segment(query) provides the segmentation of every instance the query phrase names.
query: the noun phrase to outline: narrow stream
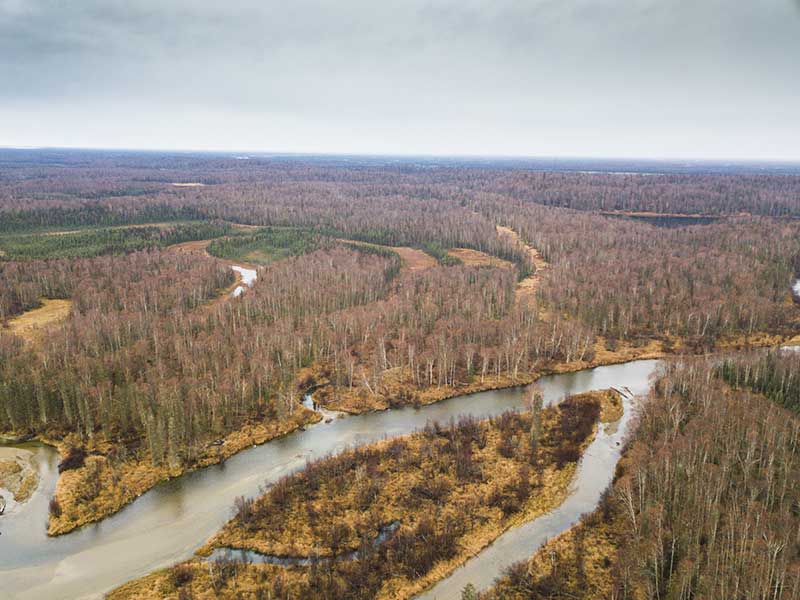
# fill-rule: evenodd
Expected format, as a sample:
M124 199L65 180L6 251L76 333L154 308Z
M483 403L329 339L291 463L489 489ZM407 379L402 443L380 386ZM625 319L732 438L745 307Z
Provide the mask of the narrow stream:
M463 588L470 583L479 591L484 591L508 567L531 556L550 539L565 531L577 523L582 514L593 511L598 504L603 492L611 483L631 417L634 397L625 393L623 400L625 410L622 418L614 423L601 425L595 438L580 460L576 474L572 483L570 496L561 505L544 515L507 531L481 552L426 592L416 597L423 600L443 599L458 599ZM640 389L633 393L643 393Z
M216 548L206 560L213 561L220 559L239 559L254 564L269 564L285 566L309 566L315 560L311 557L297 557L269 555L247 550L227 548ZM402 525L398 520L382 526L371 542L374 547L378 546L387 540ZM357 560L360 556L360 552L356 550L337 556L332 560ZM332 557L319 557L318 562L330 561Z
M56 539L46 537L47 504L56 486L58 454L51 448L36 443L24 446L35 450L42 483L35 496L12 514L0 518L0 588L3 598L67 599L95 598L122 583L187 558L230 518L233 501L239 495L254 496L264 484L302 468L306 462L349 447L412 432L431 420L447 421L465 413L486 417L522 407L527 389L520 387L461 396L417 409L411 407L325 421L271 442L243 451L223 463L162 483L113 516ZM603 432L591 446L585 459L581 462L576 490L563 506L544 517L509 532L425 596L458 599L463 580L481 586L491 582L503 565L528 557L536 546L535 540L557 534L592 507L612 475L619 453L618 441L628 423L626 418L616 431ZM646 360L545 377L539 380L547 403L556 402L567 394L612 387L629 390L634 394L646 393L658 361Z
M232 266L231 268L241 275L241 284L236 287L231 294L232 297L239 297L248 287L252 286L257 278L257 272L256 270L238 266Z

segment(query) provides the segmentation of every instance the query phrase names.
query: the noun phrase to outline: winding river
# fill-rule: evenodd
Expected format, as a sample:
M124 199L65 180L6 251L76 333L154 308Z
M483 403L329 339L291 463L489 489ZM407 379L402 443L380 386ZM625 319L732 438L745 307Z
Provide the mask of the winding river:
M466 412L483 418L523 406L526 388L511 388L457 397L416 409L411 407L333 419L237 454L222 464L202 469L159 485L115 515L62 537L48 538L45 531L48 501L56 486L58 456L51 447L30 443L23 446L35 452L42 483L30 501L0 519L0 590L4 598L92 599L127 581L187 558L230 517L234 497L255 495L264 484L303 467L306 461L355 446L414 431L430 420L446 421ZM542 517L507 532L495 542L423 596L427 598L459 598L461 588L469 581L481 589L487 586L505 565L527 557L546 539L568 528L582 513L591 510L613 475L620 448L618 444L625 432L631 411L618 423L601 430L580 463L572 494L562 506ZM643 360L566 374L548 376L539 380L547 403L556 402L567 394L612 387L629 390L633 395L646 393L659 361Z

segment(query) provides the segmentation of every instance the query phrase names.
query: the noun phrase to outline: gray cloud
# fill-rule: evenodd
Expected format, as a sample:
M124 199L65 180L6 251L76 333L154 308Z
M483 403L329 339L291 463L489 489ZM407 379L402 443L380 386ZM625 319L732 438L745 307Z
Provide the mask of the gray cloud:
M800 158L795 138L800 126L796 105L800 90L796 64L800 51L800 14L797 0L650 0L406 1L400 2L297 0L290 3L248 0L222 2L135 0L0 0L0 145L96 145L121 147L224 148L303 151L686 156Z

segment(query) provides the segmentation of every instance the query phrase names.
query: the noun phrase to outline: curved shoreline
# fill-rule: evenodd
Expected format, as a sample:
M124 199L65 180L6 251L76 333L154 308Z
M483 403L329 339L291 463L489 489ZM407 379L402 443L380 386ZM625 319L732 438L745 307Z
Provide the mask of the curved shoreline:
M254 496L263 485L302 468L307 461L353 447L408 433L422 427L429 420L446 421L452 416L464 413L486 418L523 405L526 388L517 387L449 399L417 409L408 407L334 420L331 424L313 426L236 454L223 463L205 468L159 484L122 510L98 523L86 526L66 536L47 538L43 529L41 517L46 511L46 501L41 503L39 515L30 504L23 513L28 517L11 519L2 537L10 558L0 566L5 589L14 598L54 598L95 597L125 582L191 557L196 549L228 520L233 499L239 495ZM656 367L657 360L635 362L546 377L539 380L547 402L555 401L569 393L627 386L637 393L649 389L649 376Z

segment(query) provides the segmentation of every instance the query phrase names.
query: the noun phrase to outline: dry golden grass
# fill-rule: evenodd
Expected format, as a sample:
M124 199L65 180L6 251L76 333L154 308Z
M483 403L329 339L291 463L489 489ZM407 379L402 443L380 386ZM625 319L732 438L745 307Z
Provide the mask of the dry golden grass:
M44 335L49 327L53 326L65 320L69 315L72 303L70 300L56 299L42 299L40 307L26 312L9 320L7 326L9 331L23 339L28 343L34 343Z
M401 529L410 529L430 512L428 507L408 500L409 491L429 476L424 472L429 463L406 460L405 456L427 456L432 444L444 443L444 439L429 439L423 432L402 437L405 443L402 456L388 460L394 439L370 445L372 451L390 452L377 462L379 471L372 475L380 480L380 495L371 502L369 509L359 509L359 471L343 491L337 487L329 488L324 478L315 497L290 495L288 514L270 513L270 529L250 529L237 520L232 520L197 553L208 554L216 547L248 548L267 554L294 556L325 555L326 550L308 520L310 507L323 520L342 519L356 529L369 512L369 521L390 522L396 520L402 521ZM478 553L506 530L542 515L564 501L576 468L576 463L569 463L560 470L546 457L537 486L517 511L505 517L498 507L474 500L489 496L492 489L516 482L523 459L520 455L505 457L498 452L500 431L483 423L487 435L485 447L474 450L473 461L482 469L483 477L460 481L450 473L439 473L437 477L451 480L452 490L441 510L464 520L464 506L469 506L470 524L466 533L459 538L456 554L450 559L439 561L424 576L411 579L392 570L375 597L385 599L410 598L449 574L470 557ZM283 580L288 589L300 590L300 595L291 594L287 597L302 597L302 585L307 581L308 571L303 568L287 568L270 565L239 565L234 576L221 584L211 575L214 566L196 559L179 566L157 572L114 590L108 597L116 600L125 599L178 598L188 593L195 598L230 598L253 597L278 578ZM548 409L543 415L543 433L545 437L558 426L557 409ZM583 394L584 401L599 400L601 405L614 402L618 397L613 391ZM580 447L583 452L594 436L592 432ZM346 546L351 549L357 548L358 541L353 537Z
M209 257L206 248L215 240L211 239L205 240L196 240L175 244L167 247L167 251L183 254L198 254Z
M611 389L594 392L594 397L599 400L601 409L600 418L600 422L605 423L610 423L618 421L623 415L624 408L620 394L616 390Z
M583 524L579 524L549 541L528 560L526 567L527 572L534 581L549 576L555 565L562 577L568 579L571 587L582 590L582 598L610 598L613 587L613 561L617 548L617 534L612 523L600 522L589 527ZM503 589L501 581L492 598L501 598L505 600L521 600L528 597L523 591ZM579 577L576 565L576 554L579 548L583 556L583 571Z
M404 247L390 247L390 249L396 252L400 257L403 263L403 269L412 272L424 270L438 266L438 263L435 258L416 248Z
M314 392L315 399L327 408L344 412L355 414L391 408L393 402L400 405L427 405L456 396L478 392L530 384L541 375L521 373L516 377L507 374L489 375L483 378L477 377L472 382L465 382L452 386L432 386L420 389L413 381L408 369L397 368L383 373L381 389L378 393L372 394L364 386L355 386L351 388L333 388L326 385ZM326 384L326 379L314 379L319 384Z
M436 267L438 263L435 258L418 249L409 247L395 247L354 240L340 239L336 240L348 244L369 247L380 248L393 251L401 258L402 264L401 269L405 272L414 272Z
M543 258L538 250L524 243L519 234L510 228L498 225L496 228L499 235L504 236L516 241L527 249L532 263L535 267L535 272L531 275L518 283L516 294L516 300L518 304L524 302L530 304L534 302L537 291L545 272L549 267L549 263Z
M139 579L127 583L106 595L107 600L175 600L181 598L180 594L183 588L192 588L190 599L197 600L217 600L221 598L258 598L258 588L264 581L281 577L285 571L283 567L267 565L252 566L238 573L236 579L236 592L229 589L215 589L213 570L201 562L195 560L158 571ZM182 585L176 584L176 575L179 571L189 574L191 581ZM305 577L295 572L291 577L301 579ZM296 596L287 596L294 599Z
M286 521L290 527L283 527L276 536L258 531L252 532L232 521L197 552L201 555L209 554L215 547L245 548L264 554L282 556L308 556L314 554L324 556L329 553L315 537L308 521L307 502L303 498ZM476 552L509 527L526 521L559 504L574 474L575 465L571 464L558 471L551 463L542 471L542 487L537 488L523 510L505 519L498 508L478 507L474 509L486 517L486 524L471 535L461 539L461 545ZM481 498L487 496L494 485L512 482L517 476L517 469L521 463L517 460L500 456L496 450L501 437L497 431L490 431L485 448L476 451L473 460L487 475L483 481L460 486L456 483L449 502L466 505L468 498ZM424 515L411 512L398 500L408 495L408 491L427 477L423 470L416 468L403 471L391 471L382 484L381 501L375 503L380 514L379 522L402 520L406 526L415 523ZM345 521L353 527L358 526L365 512L358 508L358 485L352 485L344 496L325 493L323 483L323 499L314 501L313 506L320 515L331 514L334 505L353 507L345 512ZM408 444L408 454L423 456L431 442L419 433L400 437ZM397 438L369 446L379 451L385 451ZM354 537L350 540L350 550L357 549L358 539ZM545 430L555 426L555 421L551 418L545 425ZM464 561L462 557L453 560L454 566Z
M95 440L88 449L95 454L87 456L84 467L63 472L57 483L55 497L62 509L60 517L51 516L48 526L48 534L53 536L65 534L85 524L97 521L116 512L162 481L182 475L192 470L221 462L238 452L253 445L262 444L320 419L318 414L299 406L293 415L284 421L251 423L225 436L222 445L209 445L200 457L190 465L154 466L143 451L125 460L113 460L107 457L114 450L113 445L105 441ZM72 447L80 446L80 441L74 434L58 441L51 441L64 457ZM86 489L97 488L97 496L86 498Z
M512 263L506 260L498 258L476 250L465 248L456 248L448 250L448 255L460 260L465 266L485 266L490 267L505 268L509 269L513 267Z

